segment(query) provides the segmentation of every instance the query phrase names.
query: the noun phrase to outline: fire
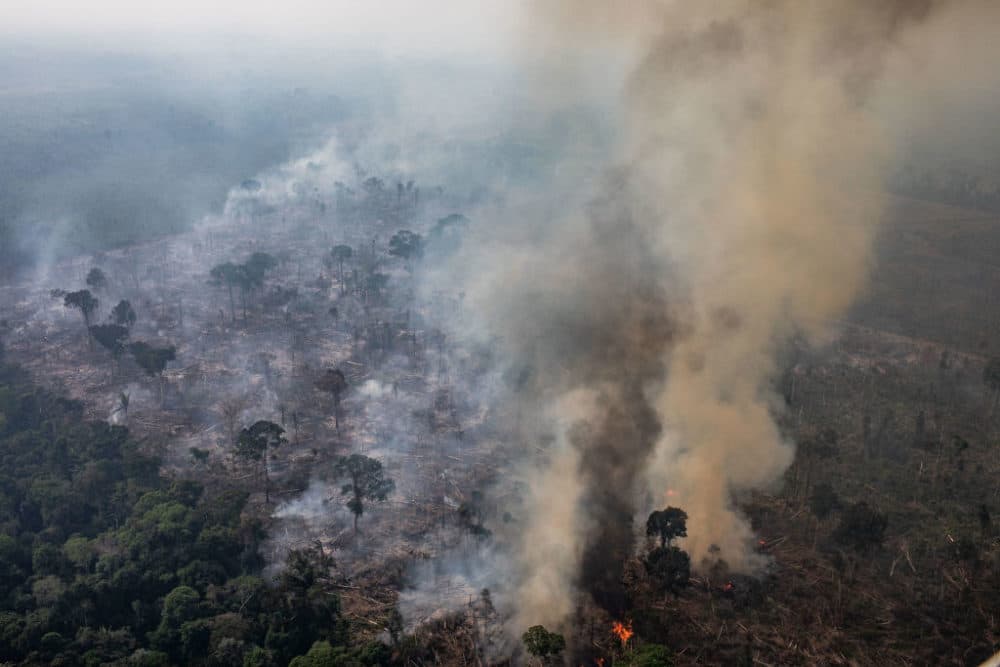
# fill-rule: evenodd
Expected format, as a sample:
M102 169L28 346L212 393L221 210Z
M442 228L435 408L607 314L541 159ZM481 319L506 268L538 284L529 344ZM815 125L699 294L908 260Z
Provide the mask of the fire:
M605 658L599 657L595 660L597 667L604 667L605 662Z
M613 634L619 638L624 646L634 634L632 627L632 622L628 620L627 625L620 622L616 621L613 623L612 630Z

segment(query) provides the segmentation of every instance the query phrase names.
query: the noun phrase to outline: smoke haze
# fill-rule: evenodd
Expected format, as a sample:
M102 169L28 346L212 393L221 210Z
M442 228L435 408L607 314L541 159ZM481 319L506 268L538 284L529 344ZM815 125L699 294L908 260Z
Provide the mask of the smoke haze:
M772 388L780 353L794 335L820 345L866 284L882 209L885 181L901 131L897 123L915 73L906 57L909 39L934 39L941 24L982 19L986 4L917 2L734 2L645 2L613 7L599 2L544 3L539 11L541 22L525 34L527 45L556 60L586 63L600 53L633 65L621 82L620 140L605 174L588 181L556 211L527 203L527 211L506 212L458 263L477 268L463 283L477 326L498 337L506 360L524 371L512 397L526 452L545 442L543 455L530 455L522 473L528 487L518 555L517 628L537 623L562 626L584 592L615 615L624 609L621 569L647 513L670 503L688 511L688 537L683 544L695 565L722 557L733 569L752 573L763 564L749 527L734 505L734 494L776 483L795 453L774 420L782 408ZM543 100L572 90L578 71L561 90L540 92Z

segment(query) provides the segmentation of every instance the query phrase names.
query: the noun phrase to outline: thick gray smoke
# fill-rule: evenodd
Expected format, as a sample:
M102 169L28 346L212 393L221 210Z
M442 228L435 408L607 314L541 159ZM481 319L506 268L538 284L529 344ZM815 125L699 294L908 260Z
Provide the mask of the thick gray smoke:
M825 2L717 0L698 4L649 0L623 6L600 2L544 3L542 29L534 28L530 39L561 59L587 59L596 47L636 63L623 83L622 140L615 170L592 186L587 207L565 199L558 210L509 211L477 239L446 279L463 276L469 315L479 331L499 337L499 349L515 370L511 400L522 447L531 454L522 472L527 488L517 550L516 626L565 623L584 591L613 614L622 608L621 565L634 548L635 521L668 503L682 506L690 514L686 548L697 565L714 545L732 567L750 572L760 565L749 527L733 504L734 493L775 483L791 461L794 448L781 437L773 416L779 408L771 388L778 352L794 334L821 343L864 286L881 211L884 172L893 149L883 122L885 79L906 80L908 35L919 27L923 38L933 38L936 19L956 8L931 2Z

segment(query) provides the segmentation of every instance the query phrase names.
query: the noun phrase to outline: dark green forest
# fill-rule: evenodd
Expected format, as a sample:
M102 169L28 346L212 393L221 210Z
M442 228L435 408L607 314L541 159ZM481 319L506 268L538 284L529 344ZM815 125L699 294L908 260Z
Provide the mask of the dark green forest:
M84 419L82 404L37 387L19 367L0 360L0 503L3 531L0 537L0 661L28 665L92 666L101 665L378 665L388 661L388 648L378 643L351 648L347 627L338 616L338 598L328 582L329 557L318 547L290 553L287 568L273 581L265 578L258 548L265 534L260 522L244 514L245 493L205 488L194 481L162 477L158 460L144 451L124 427Z

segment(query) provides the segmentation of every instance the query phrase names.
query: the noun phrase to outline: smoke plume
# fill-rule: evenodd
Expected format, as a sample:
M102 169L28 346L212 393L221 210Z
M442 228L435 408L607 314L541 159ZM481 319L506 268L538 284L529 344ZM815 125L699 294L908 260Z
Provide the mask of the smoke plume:
M522 445L531 455L522 474L527 486L517 554L516 626L564 623L585 594L614 614L623 610L622 565L635 548L635 537L647 513L669 503L687 510L689 536L683 545L697 565L713 551L738 570L751 571L760 566L749 527L734 505L734 493L775 484L795 454L774 421L780 408L772 389L778 354L793 335L820 344L865 284L882 207L883 179L892 150L880 110L880 89L910 30L933 20L942 7L936 2L825 2L720 0L698 3L653 1L619 4L574 1L541 3L542 21L533 22L530 40L558 59L589 63L596 52L633 64L622 86L621 141L613 166L597 183L581 182L585 207L566 199L539 224L539 212L507 212L462 257L469 311L518 372L511 393Z

